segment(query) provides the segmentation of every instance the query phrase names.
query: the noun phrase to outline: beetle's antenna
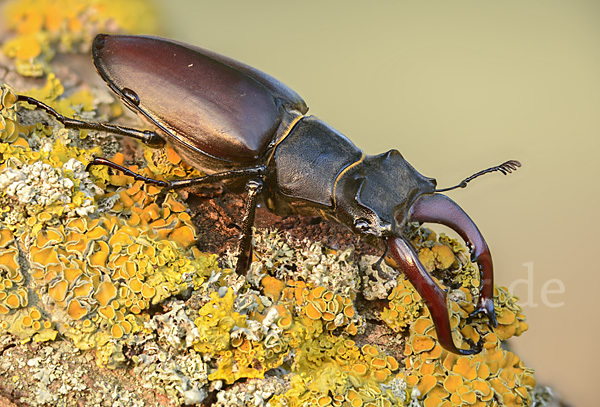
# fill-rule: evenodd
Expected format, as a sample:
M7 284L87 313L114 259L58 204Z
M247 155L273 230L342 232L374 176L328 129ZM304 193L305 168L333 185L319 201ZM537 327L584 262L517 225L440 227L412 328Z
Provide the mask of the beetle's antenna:
M521 165L520 161L514 160L510 160L497 166L492 167L478 172L468 177L463 180L458 184L452 187L441 189L436 189L436 192L444 192L452 190L459 188L465 188L469 182L476 178L485 174L498 171L505 175L517 170Z

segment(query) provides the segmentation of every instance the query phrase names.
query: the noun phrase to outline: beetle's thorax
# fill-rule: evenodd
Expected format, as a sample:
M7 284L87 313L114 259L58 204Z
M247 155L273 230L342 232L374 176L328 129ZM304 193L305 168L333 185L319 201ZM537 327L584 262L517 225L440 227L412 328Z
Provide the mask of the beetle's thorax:
M320 215L346 225L356 233L377 237L384 237L399 232L398 218L405 219L410 204L421 194L434 193L435 181L420 174L395 150L375 156L367 156L343 135L317 118L310 116L301 119L277 146L269 165L271 182L267 182L267 206L274 212L281 215L292 213Z
M269 163L270 168L267 195L267 206L274 212L282 215L291 213L314 214L323 211L331 211L334 201L333 195L334 183L338 176L347 166L360 159L362 152L351 142L340 133L312 115L298 121L288 135L279 142Z

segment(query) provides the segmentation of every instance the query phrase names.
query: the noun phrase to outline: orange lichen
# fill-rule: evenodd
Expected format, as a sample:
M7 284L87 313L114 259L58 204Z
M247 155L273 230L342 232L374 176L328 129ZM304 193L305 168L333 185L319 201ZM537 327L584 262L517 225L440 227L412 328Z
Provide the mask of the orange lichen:
M62 302L65 298L67 294L67 290L69 286L68 282L64 280L60 280L50 284L48 288L48 294L54 301L58 302Z
M117 324L112 325L111 330L112 331L110 331L113 338L118 339L122 338L124 334L124 332L121 326L117 323Z
M455 256L451 249L447 246L438 242L430 248L426 247L419 251L419 259L424 266L426 270L430 272L436 269L448 269L455 261Z
M17 262L18 256L18 250L6 250L0 254L0 268L1 268L7 271L9 275L13 274L17 271L19 267Z
M332 292L321 286L319 286L309 291L305 290L302 294L302 299L301 303L306 305L303 309L304 314L309 318L313 320L321 320L325 322L324 326L328 330L333 330L340 327L345 327L346 331L355 332L356 315L353 307L352 298L346 297ZM290 293L285 296L289 297Z
M202 175L200 172L181 160L180 156L170 147L163 150L159 150L147 148L144 154L148 167L152 172L164 174L164 176L169 177L192 178L196 178Z
M100 284L95 293L94 297L98 302L101 306L105 306L109 304L117 295L117 289L114 283L110 281L105 281Z
M273 277L269 276L264 276L261 281L261 285L263 289L263 293L267 296L273 301L278 301L280 297L282 292L286 285L285 282L279 280Z
M388 307L383 310L381 314L381 319L391 328L396 331L406 328L418 318L424 306L420 296L413 288L411 291L408 280L404 278L399 278L396 285L388 297L389 303Z
M79 320L80 319L88 313L88 309L78 300L74 299L69 302L69 303L67 307L67 312L69 316L75 320Z

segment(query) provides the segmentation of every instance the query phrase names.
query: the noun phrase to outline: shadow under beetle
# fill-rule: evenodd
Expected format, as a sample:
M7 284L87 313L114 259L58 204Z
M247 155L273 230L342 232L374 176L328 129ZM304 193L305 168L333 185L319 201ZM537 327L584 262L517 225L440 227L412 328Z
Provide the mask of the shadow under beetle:
M251 230L258 198L262 199L269 210L281 216L292 214L317 215L345 225L371 245L390 256L395 267L403 271L425 301L434 321L439 341L444 348L457 354L471 354L481 351L481 344L471 344L469 349L458 348L453 341L445 293L425 270L409 240L402 233L407 222L430 222L443 224L458 232L471 250L471 259L478 264L481 276L479 299L474 314L484 313L493 327L497 325L493 301L493 267L489 249L477 226L457 204L439 192L465 186L473 178L492 171L509 173L521 165L513 160L477 173L451 188L436 189L436 180L420 175L395 149L376 156L366 155L342 134L315 117L306 115L308 107L299 95L277 80L247 65L204 49L161 38L141 36L112 36L101 34L94 39L92 50L93 60L99 74L126 105L157 127L159 132L145 131L102 123L85 122L64 117L45 104L30 97L19 95L17 99L44 109L66 127L105 131L136 138L153 147L163 146L166 139L187 163L209 175L200 178L171 181L150 179L102 158L96 158L88 165L107 165L139 180L169 189L220 181L243 181L248 194L239 245L240 249L236 272L244 276L251 262Z

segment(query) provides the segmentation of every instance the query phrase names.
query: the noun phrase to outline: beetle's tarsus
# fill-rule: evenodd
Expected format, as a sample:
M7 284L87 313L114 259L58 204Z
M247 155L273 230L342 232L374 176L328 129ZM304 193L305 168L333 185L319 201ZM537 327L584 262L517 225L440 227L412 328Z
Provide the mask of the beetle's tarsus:
M498 324L493 302L493 300L480 296L480 298L476 308L470 315L469 318L477 317L481 313L485 314L489 320L490 326L496 328Z
M469 343L470 348L465 350L466 349L458 349L458 353L462 355L471 355L476 354L481 352L483 348L483 339L481 339L476 343L475 343L471 340L467 338L465 338L465 342Z
M109 124L110 123L88 122L63 116L54 109L46 104L36 99L26 95L17 95L17 102L24 102L37 107L45 111L59 122L66 128L75 129L82 129L109 132L138 139L150 147L156 148L164 146L165 142L163 138L153 131L148 130L142 131L132 128Z
M384 244L385 246L384 251L380 258L374 263L371 266L372 270L376 270L378 273L379 277L383 279L388 280L392 278L389 274L385 272L381 266L382 262L384 261L387 256L389 249L389 245L387 241L388 240L384 240Z
M92 161L89 162L86 166L85 171L89 173L91 168L94 164L94 162L96 158L97 157L93 157Z
M162 180L157 180L150 178L146 177L131 170L123 166L101 157L95 157L86 167L86 171L90 172L89 171L91 166L98 165L108 166L109 167L121 171L124 175L133 177L137 181L142 181L146 183L153 184L160 187L170 187L170 182Z
M52 116L56 118L60 122L64 124L65 120L65 117L49 106L42 102L36 99L26 95L17 95L17 102L24 102L42 109Z

